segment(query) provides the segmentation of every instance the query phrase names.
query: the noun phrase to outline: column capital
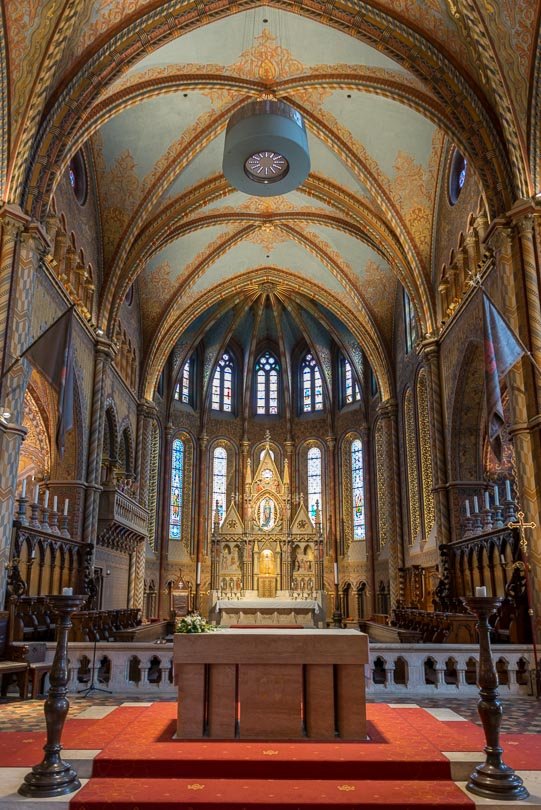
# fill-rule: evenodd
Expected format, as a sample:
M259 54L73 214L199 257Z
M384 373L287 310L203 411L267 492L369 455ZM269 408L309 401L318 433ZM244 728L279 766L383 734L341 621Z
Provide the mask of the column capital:
M440 347L439 339L431 335L426 337L418 342L416 346L416 351L421 358L426 358L427 360L436 359L439 357Z
M385 419L389 419L396 418L398 411L398 405L396 399L390 398L380 403L377 407L377 414L379 418Z
M105 362L112 362L118 351L118 347L109 338L104 335L98 335L96 339L95 350L97 355L101 355Z
M202 433L199 437L199 444L202 451L206 448L209 439L208 434L204 433Z
M145 399L147 398L143 398L138 401L137 407L138 413L145 417L151 418L156 416L158 410L156 403L151 400Z
M330 450L333 450L336 443L336 437L333 435L329 435L325 437L325 441L327 445Z

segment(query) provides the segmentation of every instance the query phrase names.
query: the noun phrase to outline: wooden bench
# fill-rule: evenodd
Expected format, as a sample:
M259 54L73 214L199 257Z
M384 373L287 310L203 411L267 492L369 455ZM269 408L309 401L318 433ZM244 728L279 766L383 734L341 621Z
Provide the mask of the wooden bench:
M0 694L5 697L9 687L12 682L14 675L18 685L20 697L25 700L28 690L29 667L27 662L23 660L12 660L13 649L8 643L7 633L8 629L8 611L0 611Z

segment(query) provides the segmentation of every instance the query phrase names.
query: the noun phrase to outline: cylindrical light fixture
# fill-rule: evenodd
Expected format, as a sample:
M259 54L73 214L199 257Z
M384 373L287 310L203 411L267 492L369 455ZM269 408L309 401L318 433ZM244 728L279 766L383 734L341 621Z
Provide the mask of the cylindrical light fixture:
M233 187L249 195L264 197L282 195L297 188L306 178L310 170L307 136L302 115L285 102L272 100L251 101L232 115L226 130L223 163L223 173Z

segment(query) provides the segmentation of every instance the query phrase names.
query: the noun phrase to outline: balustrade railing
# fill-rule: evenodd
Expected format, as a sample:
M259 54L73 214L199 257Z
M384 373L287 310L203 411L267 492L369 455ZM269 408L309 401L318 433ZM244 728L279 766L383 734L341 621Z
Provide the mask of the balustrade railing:
M121 491L115 487L106 487L103 490L100 496L99 519L100 524L105 524L114 522L140 535L146 535L148 528L148 510L143 507L135 500L126 493Z
M370 662L366 666L366 684L367 694L385 699L385 695L399 693L423 696L478 696L477 678L479 662L479 645L386 644L370 643ZM173 643L97 643L95 660L93 644L76 642L69 644L70 675L68 687L71 692L84 689L85 685L92 682L92 666L94 666L94 682L118 694L160 695L173 699L176 693L172 667ZM499 679L501 695L513 697L531 694L531 672L534 666L531 645L493 645L493 656ZM48 644L47 661L53 661L54 644Z

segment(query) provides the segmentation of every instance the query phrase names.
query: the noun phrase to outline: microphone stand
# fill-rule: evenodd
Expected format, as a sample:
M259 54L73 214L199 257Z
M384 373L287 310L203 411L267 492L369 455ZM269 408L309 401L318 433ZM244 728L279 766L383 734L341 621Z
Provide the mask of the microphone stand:
M87 698L92 692L101 692L109 694L112 694L112 690L110 690L100 687L95 684L95 666L96 658L97 638L97 634L93 634L95 635L93 647L92 669L91 682L89 686L81 690L78 690L77 694L81 694L83 699Z

